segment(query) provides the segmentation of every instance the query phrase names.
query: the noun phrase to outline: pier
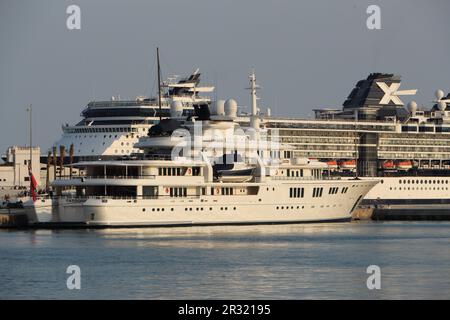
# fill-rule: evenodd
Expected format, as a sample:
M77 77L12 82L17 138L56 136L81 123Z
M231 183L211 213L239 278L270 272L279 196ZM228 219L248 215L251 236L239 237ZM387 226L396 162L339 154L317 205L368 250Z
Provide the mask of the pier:
M0 212L0 228L27 228L29 225L28 221L28 217L25 212L24 209L17 208L12 208L10 209L1 209Z

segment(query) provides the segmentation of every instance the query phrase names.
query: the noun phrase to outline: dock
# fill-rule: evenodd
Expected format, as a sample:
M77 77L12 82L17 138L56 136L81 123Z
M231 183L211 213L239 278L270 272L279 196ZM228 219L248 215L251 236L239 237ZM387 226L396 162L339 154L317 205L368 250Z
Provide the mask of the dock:
M29 224L28 221L28 217L25 212L24 209L16 208L12 208L8 209L0 209L0 228L28 228Z

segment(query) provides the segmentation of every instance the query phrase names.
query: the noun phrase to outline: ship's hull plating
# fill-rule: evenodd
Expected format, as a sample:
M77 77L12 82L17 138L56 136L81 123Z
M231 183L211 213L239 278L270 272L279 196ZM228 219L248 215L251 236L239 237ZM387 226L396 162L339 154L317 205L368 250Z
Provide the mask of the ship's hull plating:
M289 188L296 187L303 184L290 183L273 185L261 185L259 194L248 196L204 196L192 198L147 199L131 200L92 198L82 201L62 198L58 199L58 209L53 222L62 225L85 225L90 227L119 226L131 227L140 226L178 226L211 225L273 224L350 221L352 212L364 196L377 183L373 181L351 180L345 182L341 181L337 184L330 181L326 183L306 184L304 198L290 198ZM321 197L313 197L312 190L320 186L324 189ZM329 188L339 185L339 193L329 194ZM348 188L346 193L340 192L344 186Z
M373 208L372 219L379 220L450 220L450 177L446 176L404 176L400 177L388 177L378 178L380 181L365 197L361 204L364 206L369 206Z

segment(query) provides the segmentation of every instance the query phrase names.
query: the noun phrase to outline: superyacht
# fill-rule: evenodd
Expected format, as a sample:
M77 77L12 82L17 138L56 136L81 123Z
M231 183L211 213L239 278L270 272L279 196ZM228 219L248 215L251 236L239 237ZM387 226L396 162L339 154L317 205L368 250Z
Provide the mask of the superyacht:
M211 108L206 105L195 109L194 114L187 117L183 115L183 106L175 101L170 106L170 118L161 120L149 130L148 135L141 137L134 147L142 151L121 159L79 161L71 166L82 169L83 175L57 178L52 183L56 193L52 201L52 222L61 225L96 227L173 226L240 224L262 224L351 221L352 213L363 198L378 181L333 177L324 173L327 165L321 162L293 156L293 147L268 139L268 132L261 127L256 100L256 79L254 73L250 77L252 101L252 110L249 127L241 127L237 121L237 104L232 98Z

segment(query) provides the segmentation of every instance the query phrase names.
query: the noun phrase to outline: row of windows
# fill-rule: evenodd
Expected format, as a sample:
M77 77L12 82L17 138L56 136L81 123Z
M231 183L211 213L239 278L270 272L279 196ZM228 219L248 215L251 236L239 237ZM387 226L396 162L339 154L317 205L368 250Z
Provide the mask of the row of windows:
M200 173L200 167L187 168L187 169L178 168L162 167L163 168L158 168L158 175L161 176L180 176L185 175L186 171L189 175L191 172L193 176L198 176Z
M204 207L198 207L194 209L197 211L204 211ZM228 211L228 207L220 207L220 210L223 211ZM185 208L185 211L193 211L193 208ZM211 211L214 209L211 207L209 207L209 210ZM238 208L234 207L231 209L235 210Z
M180 168L158 168L158 175L161 176L179 176L183 175L182 169Z
M441 187L443 188L437 187L429 187L431 188L425 187L404 187L403 190L448 190L448 187ZM390 187L390 190L397 190L397 188L395 187ZM399 187L398 190L402 191L402 187Z
M323 187L316 187L318 188L313 188L313 197L321 197L323 192Z
M181 188L169 188L170 196L171 197L186 197L187 195L187 188L183 188L179 187Z
M401 184L448 184L448 180L425 180L421 179L421 180L409 180L403 179L405 180L400 179L399 182Z
M306 207L304 206L277 206L276 209L279 210L287 210L292 209L290 210L297 209L303 209ZM198 207L194 208L190 207L191 208L185 208L185 211L196 211L203 211L207 209L204 207ZM163 212L166 210L163 208L152 208L151 211L154 212ZM222 211L228 211L229 207L220 207L221 212ZM238 209L235 207L230 207L230 211L231 209L234 211ZM213 211L213 207L209 207L209 211ZM146 208L143 208L142 211L146 213ZM324 208L325 206L323 204L319 207ZM170 211L174 211L174 208L170 208ZM336 204L334 204L333 207L336 207ZM330 205L325 205L327 206L326 207L330 207ZM312 209L316 206L311 206Z
M290 198L303 198L304 196L304 188L290 188Z
M234 193L234 189L230 187L221 187L223 188L215 187L211 187L211 195L233 195ZM207 190L202 190L202 194L205 195L206 191Z
M347 193L348 189L348 187L344 187L341 192L342 194Z
M138 128L124 127L118 127L114 128L86 128L66 129L66 132L71 133L90 133L109 132L138 132Z
M355 138L348 138L336 137L332 138L328 137L318 137L314 138L308 137L295 137L289 136L283 137L284 136L280 137L281 142L292 143L296 143L317 144L349 144L353 145L359 141L359 139Z
M333 187L329 188L329 194L337 194L339 189L338 187Z
M303 174L303 169L297 170L287 169L287 176L290 177L303 177L304 173Z

